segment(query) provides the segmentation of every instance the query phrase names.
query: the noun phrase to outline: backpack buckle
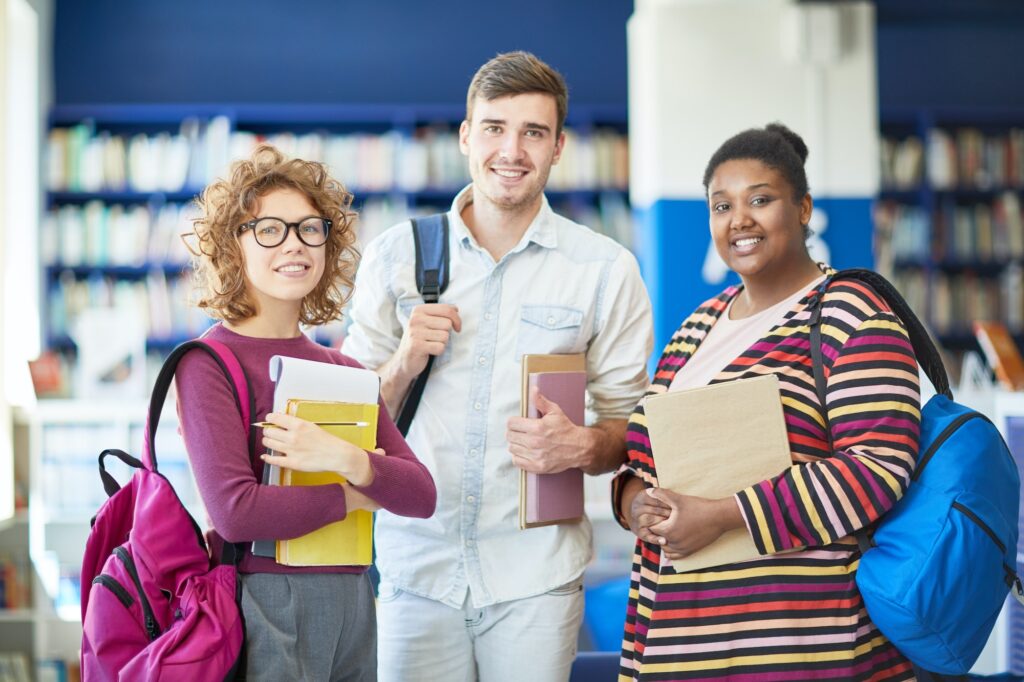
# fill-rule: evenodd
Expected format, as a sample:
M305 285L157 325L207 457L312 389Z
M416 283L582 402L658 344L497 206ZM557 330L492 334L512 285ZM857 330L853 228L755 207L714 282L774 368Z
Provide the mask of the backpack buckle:
M441 291L439 279L439 270L425 270L423 273L423 284L421 294L425 303L438 303Z

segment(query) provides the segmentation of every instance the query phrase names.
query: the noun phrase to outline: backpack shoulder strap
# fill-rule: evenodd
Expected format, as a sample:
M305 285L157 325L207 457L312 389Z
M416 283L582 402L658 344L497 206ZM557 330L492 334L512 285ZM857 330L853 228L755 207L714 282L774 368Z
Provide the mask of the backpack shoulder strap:
M841 279L853 279L869 285L879 296L885 300L906 328L917 360L922 369L933 385L937 393L952 398L948 377L939 351L925 327L909 305L893 285L882 274L866 269L847 269L835 273L823 286Z
M412 219L416 264L416 286L426 303L436 303L447 287L449 275L448 218L447 213L439 213Z
M447 212L412 219L412 225L415 249L416 264L415 271L417 288L426 303L437 303L441 294L447 287L449 279L449 255L448 236L449 230ZM416 378L402 406L395 425L403 436L407 434L421 398L434 361L434 356L429 356L426 367Z
M155 436L163 406L177 366L187 352L197 349L204 351L214 359L232 386L234 397L242 418L242 425L246 432L250 452L253 451L255 430L250 428L252 415L255 411L254 398L248 378L233 352L223 343L210 339L197 339L182 343L171 352L165 361L157 377L151 396L147 419L143 452L143 462L148 470L157 471L158 466L155 448Z

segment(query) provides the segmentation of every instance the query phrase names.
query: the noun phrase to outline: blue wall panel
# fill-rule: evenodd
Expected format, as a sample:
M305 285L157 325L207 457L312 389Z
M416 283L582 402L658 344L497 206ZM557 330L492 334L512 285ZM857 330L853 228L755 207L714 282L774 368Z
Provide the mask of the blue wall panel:
M440 103L462 101L475 68L499 52L517 49L532 50L563 72L571 88L571 102L626 105L626 21L632 12L632 2L619 0L524 0L508 5L490 5L464 0L388 0L380 2L321 0L288 3L277 0L178 0L171 2L128 0L79 1L56 0L54 69L57 104L204 102Z
M882 110L905 108L952 108L957 109L1002 108L1021 109L1024 105L1024 90L1021 86L1021 45L1024 41L1024 2L1006 0L886 0L878 3L876 36L878 73L879 103Z

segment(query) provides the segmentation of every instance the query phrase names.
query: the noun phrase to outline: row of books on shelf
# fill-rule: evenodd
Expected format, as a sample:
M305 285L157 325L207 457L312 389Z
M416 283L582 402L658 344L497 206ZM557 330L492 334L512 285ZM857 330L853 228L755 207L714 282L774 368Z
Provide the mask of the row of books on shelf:
M48 424L43 429L40 500L46 501L45 517L47 521L87 522L107 499L97 468L97 456L105 449L118 448L130 453L140 452L144 439L142 427L130 429L129 442L125 442L126 431L117 425L104 423ZM174 425L160 426L157 433L160 473L170 481L183 504L202 526L205 516L189 465L183 442ZM121 484L127 483L134 471L112 456L104 460L105 469Z
M884 137L880 144L881 181L884 189L916 189L925 182L933 188L942 190L963 189L986 190L1005 187L1024 188L1024 128L1015 127L1002 134L992 135L973 127L964 127L953 130L933 128L928 131L925 140L915 134L902 138Z
M203 312L192 304L192 284L187 276L167 276L162 269L152 269L141 279L127 280L101 276L94 276L84 279L78 278L70 269L61 273L47 291L46 329L51 339L75 338L77 331L74 324L84 310L93 308L126 310L142 319L147 338L158 339L189 338L198 335L209 326L210 320Z
M922 207L892 202L882 202L876 207L875 218L879 249L879 260L944 261L952 263L999 262L1024 258L1024 218L1019 197L1013 192L1003 192L990 203L958 205L954 202L944 202L933 214Z
M888 274L897 288L905 297L909 305L925 319L933 331L940 336L971 333L974 320L1001 320L1013 335L1024 333L1024 279L1019 264L1013 264L996 278L982 278L971 273L951 274L939 272L928 273L921 270L897 270Z
M41 227L40 261L52 267L133 268L155 267L165 271L183 270L191 257L180 235L191 231L199 210L195 205L178 203L121 205L93 200L80 205L70 204L52 208L47 214ZM556 206L556 210L628 246L632 246L632 217L624 195L617 192L605 192L598 195L596 202L563 202ZM415 206L412 211L406 202L384 197L369 199L360 206L356 226L359 243L366 244L385 229L408 218L411 213L422 214L445 210L448 206Z
M275 145L289 156L325 162L334 176L352 190L416 192L431 188L458 188L468 181L466 161L459 149L457 130L447 127L423 126L410 136L400 132L331 134L326 132L261 134L233 129L227 117L219 116L204 122L192 117L184 120L177 133L119 135L98 129L89 120L68 128L52 128L48 135L46 180L49 191L93 192L100 191L167 192L199 189L224 173L232 160L247 157L256 145L265 141ZM548 186L555 190L628 188L628 144L625 136L612 128L600 128L584 136L567 129L568 140L559 164L553 167Z
M0 651L0 682L30 682L34 678L30 673L30 667L29 656L23 652ZM50 678L44 676L37 670L35 679L45 682L50 682Z
M189 253L180 238L180 234L192 231L192 220L199 214L193 205L168 203L160 206L140 204L125 206L94 201L81 205L67 205L53 208L47 214L41 227L40 242L40 261L47 264L58 264L71 267L84 266L142 266L148 263L165 264L185 264L189 258Z
M30 608L32 603L31 596L31 565L27 554L0 554L0 609L12 610Z

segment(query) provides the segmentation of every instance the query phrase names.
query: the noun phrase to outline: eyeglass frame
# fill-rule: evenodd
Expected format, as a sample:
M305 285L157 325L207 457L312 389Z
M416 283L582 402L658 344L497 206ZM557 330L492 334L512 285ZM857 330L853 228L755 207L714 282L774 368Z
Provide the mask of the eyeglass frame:
M289 230L293 230L300 242L310 248L319 248L327 243L333 224L331 219L315 215L309 215L296 222L288 222L283 219L273 216L265 216L248 221L239 225L238 230L239 234L247 230L252 230L256 243L265 248L275 248L287 241ZM276 220L285 225L284 235L280 241L271 245L263 244L256 235L255 228L257 224L264 220ZM314 245L308 243L302 236L298 228L306 221L313 218L323 221L325 230L323 243Z

